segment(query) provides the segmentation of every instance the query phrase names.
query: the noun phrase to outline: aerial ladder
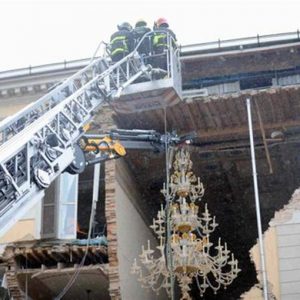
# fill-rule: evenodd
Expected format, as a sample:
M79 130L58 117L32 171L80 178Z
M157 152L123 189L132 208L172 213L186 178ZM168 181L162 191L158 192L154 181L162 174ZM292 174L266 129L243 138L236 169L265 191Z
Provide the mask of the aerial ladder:
M145 57L139 56L139 43L133 52L113 65L108 56L104 55L91 61L86 67L57 85L43 97L23 109L14 115L7 118L0 122L0 235L13 225L32 205L44 197L45 190L61 173L80 174L89 163L83 158L84 152L80 143L86 133L86 127L95 114L100 114L104 105L110 105L117 113L133 113L176 105L181 99L181 75L179 57L179 51L171 36L167 35L168 46L162 55L167 61L167 70L165 70L164 78L156 79L153 75L155 70L152 66L145 63ZM86 141L93 137L85 137ZM121 147L112 150L119 155L116 150ZM92 146L89 141L86 146ZM149 34L143 38L150 38Z

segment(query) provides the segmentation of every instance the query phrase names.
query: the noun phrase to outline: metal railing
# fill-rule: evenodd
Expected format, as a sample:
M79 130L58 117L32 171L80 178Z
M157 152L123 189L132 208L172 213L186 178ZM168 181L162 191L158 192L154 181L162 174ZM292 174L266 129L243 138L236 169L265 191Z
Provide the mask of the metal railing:
M105 42L101 41L98 46L91 58L87 58L69 61L65 60L62 62L33 66L29 66L25 68L21 68L2 71L0 71L0 80L3 79L13 78L14 77L27 76L44 73L51 72L69 70L75 69L76 70L80 69L86 66L94 60L100 57L106 57L108 56L106 47L107 45ZM151 37L154 33L152 32L148 32L143 39ZM134 52L138 52L137 50L140 46L143 40L141 40L135 48ZM105 46L102 50L100 47L104 45ZM173 43L173 38L169 37L172 41ZM169 45L171 43L168 41ZM101 51L99 53L99 48Z
M300 41L300 33L298 29L297 31L284 33L264 35L258 35L250 37L241 38L224 40L219 40L211 42L187 45L180 47L180 52L182 56L187 55L190 53L215 52L221 50L232 49L230 48L239 49L255 47L260 47L266 44L281 44L287 42L291 42ZM24 68L13 69L13 70L0 71L0 80L8 78L38 74L43 73L67 70L72 69L77 69L81 68L85 66L90 62L91 58L86 58L84 59L74 60L42 65L35 66L31 66Z
M210 42L195 44L187 45L181 47L181 54L186 55L192 52L202 52L207 51L207 52L211 51L213 52L217 50L223 50L227 48L235 48L239 49L255 47L260 47L265 45L276 44L280 44L289 41L300 41L300 34L299 30L294 32L290 32L275 34L261 35L257 34L256 36L242 38L223 40L219 40Z
M85 66L90 62L90 58L86 58L84 59L69 61L65 61L56 63L41 65L35 66L31 66L24 68L20 68L11 70L1 71L0 74L0 80L2 79L21 76L31 75L43 73L59 71L71 69L77 69L81 68Z
M33 66L29 65L28 67L2 71L0 71L0 80L2 79L14 77L30 75L52 72L65 70L80 69L86 66L96 59L100 57L107 57L106 48L107 44L102 40L98 45L92 57L91 58L87 58L69 61L65 60L63 62L53 63L41 65Z

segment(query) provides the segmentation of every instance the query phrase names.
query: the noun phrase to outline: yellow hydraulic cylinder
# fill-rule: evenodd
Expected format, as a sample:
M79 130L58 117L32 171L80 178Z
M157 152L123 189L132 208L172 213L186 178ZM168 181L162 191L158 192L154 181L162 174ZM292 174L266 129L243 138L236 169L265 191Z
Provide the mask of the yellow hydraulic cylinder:
M85 151L90 152L97 150L95 148L97 147L98 150L102 152L105 151L112 151L119 155L120 156L124 156L126 155L126 151L123 145L117 140L116 141L111 139L111 138L107 136L101 139L88 139L88 143L84 149Z

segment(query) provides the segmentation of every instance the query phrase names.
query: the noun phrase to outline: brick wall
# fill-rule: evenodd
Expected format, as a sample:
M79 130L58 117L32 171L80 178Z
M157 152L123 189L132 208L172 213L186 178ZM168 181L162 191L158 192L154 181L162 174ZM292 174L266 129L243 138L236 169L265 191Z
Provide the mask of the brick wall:
M105 197L106 201L105 208L105 213L107 225L108 252L109 262L109 268L108 272L109 282L109 292L112 300L121 299L120 290L120 284L118 264L118 260L117 249L118 245L117 236L117 231L116 208L116 192L115 165L115 161L113 160L111 161L107 161L105 167Z

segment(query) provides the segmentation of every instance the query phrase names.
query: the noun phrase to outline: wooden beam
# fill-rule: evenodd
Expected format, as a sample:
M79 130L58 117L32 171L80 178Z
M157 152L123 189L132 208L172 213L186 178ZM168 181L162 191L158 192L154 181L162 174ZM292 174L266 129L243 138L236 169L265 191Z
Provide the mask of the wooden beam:
M27 256L34 258L32 259L39 263L42 263L42 260L41 259L37 254L34 249L35 248L31 249L33 248L26 248L25 253L26 251L27 257L29 257Z
M259 123L260 128L264 145L267 161L269 166L269 170L270 174L273 174L273 171L272 164L268 147L266 140L264 125L262 119L260 112L259 107L256 100L254 98L254 102L258 117Z
M62 254L64 253L56 252L58 251L52 249L48 249L47 252L47 253L54 261L59 262L69 260Z
M248 133L248 126L244 125L243 126L237 127L226 128L218 130L214 129L202 130L197 130L197 134L199 138L211 140L214 138L226 138L226 136L247 135ZM264 125L265 130L277 130L282 128L295 127L300 127L300 120L292 120L288 121L285 121L273 123L269 123L265 124ZM259 124L253 124L253 130L256 131L260 130ZM188 132L180 132L180 134L184 134Z
M49 258L46 253L47 253L47 251L41 247L37 247L39 248L36 248L36 250L39 255L42 259L44 261L48 260Z

